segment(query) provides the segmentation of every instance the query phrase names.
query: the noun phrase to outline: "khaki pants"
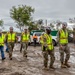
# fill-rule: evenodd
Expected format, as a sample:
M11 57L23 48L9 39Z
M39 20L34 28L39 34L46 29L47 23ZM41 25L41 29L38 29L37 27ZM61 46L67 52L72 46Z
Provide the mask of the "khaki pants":
M14 46L14 43L8 43L9 54L9 58L12 58L12 54Z
M64 63L64 53L66 53L66 56L65 61L68 61L70 57L70 50L68 46L69 45L62 45L62 50L60 46L59 48L60 56L60 58L61 63Z
M54 51L55 50L46 50L48 51L43 50L44 63L44 66L47 67L48 65L48 54L50 57L50 66L53 66L55 60Z
M27 54L28 42L24 43L22 43L24 51L23 54L23 56L27 56Z

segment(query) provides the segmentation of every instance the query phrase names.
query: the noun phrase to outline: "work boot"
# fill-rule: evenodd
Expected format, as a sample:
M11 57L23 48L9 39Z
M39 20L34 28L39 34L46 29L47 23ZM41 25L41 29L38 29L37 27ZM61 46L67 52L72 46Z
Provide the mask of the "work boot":
M2 61L6 59L5 57L1 59L3 60Z
M8 53L9 53L9 51L5 51Z
M12 60L12 56L13 55L9 54L9 59Z
M12 58L9 59L12 60Z
M48 68L44 66L43 69L44 70L50 70Z
M54 66L50 66L49 68L55 70Z
M61 68L67 68L67 66L63 64L61 64Z
M24 55L22 56L27 58L27 55Z
M65 64L69 69L70 67L70 66L66 60L65 62L64 66Z

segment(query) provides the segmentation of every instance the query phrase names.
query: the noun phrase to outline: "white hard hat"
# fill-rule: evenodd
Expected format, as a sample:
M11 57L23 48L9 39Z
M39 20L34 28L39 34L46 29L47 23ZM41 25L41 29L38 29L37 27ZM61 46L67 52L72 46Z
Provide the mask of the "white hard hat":
M24 30L27 29L29 28L24 28Z
M66 22L62 22L62 26L63 25L67 26L67 23Z
M13 29L12 25L9 29Z
M24 29L28 29L28 26L24 26Z

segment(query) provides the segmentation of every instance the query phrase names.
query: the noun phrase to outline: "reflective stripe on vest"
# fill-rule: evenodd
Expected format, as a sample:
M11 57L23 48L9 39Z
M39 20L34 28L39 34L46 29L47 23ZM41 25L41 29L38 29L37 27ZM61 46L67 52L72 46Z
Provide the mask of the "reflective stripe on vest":
M47 50L53 50L54 48L52 40L52 36L47 34L45 34L45 35L47 39L46 42L47 40Z
M67 31L65 32L62 30L60 30L60 44L67 44L68 42L68 32Z
M8 33L8 42L15 42L16 38L15 39L16 35L15 33L10 34L12 33Z
M22 42L28 42L29 40L29 34L22 33Z
M2 36L0 38L0 46L4 46L4 34L2 34Z

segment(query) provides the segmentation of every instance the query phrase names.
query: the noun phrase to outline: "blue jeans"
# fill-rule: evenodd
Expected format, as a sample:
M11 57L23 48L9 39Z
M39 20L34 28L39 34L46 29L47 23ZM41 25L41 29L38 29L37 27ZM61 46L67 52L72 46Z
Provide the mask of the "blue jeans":
M4 46L0 46L1 55L2 59L5 58L4 51Z
M6 43L6 52L8 52L8 43Z

